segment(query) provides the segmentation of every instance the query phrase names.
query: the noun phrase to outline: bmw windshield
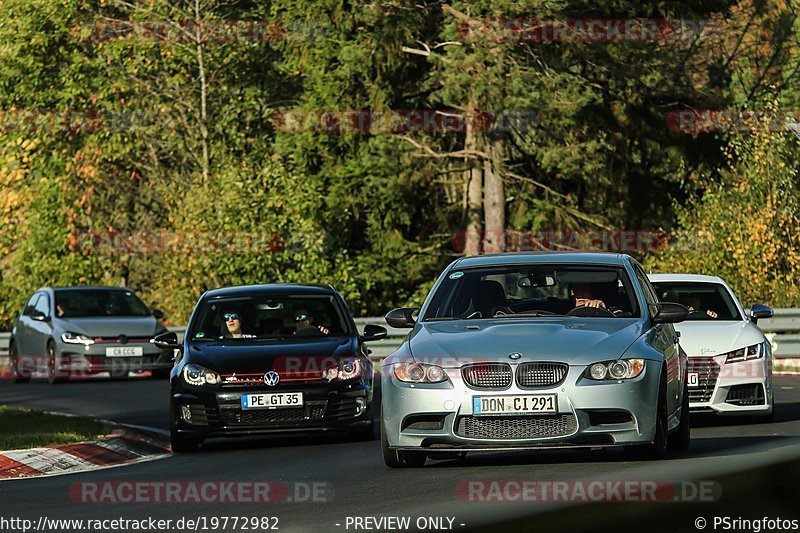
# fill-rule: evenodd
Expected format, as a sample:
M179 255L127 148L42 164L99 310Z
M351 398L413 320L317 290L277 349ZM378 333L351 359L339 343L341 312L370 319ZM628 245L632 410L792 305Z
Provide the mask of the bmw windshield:
M424 317L425 321L535 316L592 316L614 318L631 318L641 316L630 280L625 270L621 268L586 265L561 264L529 265L456 269L449 273L435 293Z

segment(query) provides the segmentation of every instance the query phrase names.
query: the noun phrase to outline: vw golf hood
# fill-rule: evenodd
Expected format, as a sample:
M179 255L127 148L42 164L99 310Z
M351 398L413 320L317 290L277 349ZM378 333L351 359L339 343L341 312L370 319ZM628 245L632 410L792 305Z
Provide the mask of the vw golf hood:
M640 319L579 318L529 320L507 319L462 320L457 321L418 323L409 339L411 354L416 361L432 363L447 367L454 367L473 362L509 361L509 354L517 352L523 355L518 362L535 361L562 361L571 365L582 366L598 361L618 359L644 331Z
M190 357L189 362L203 366L223 374L238 373L260 373L268 370L289 371L316 371L336 364L341 357L353 356L355 348L351 339L347 337L333 337L322 339L278 342L194 341L189 343Z
M681 333L680 344L688 356L714 356L763 342L765 339L760 329L749 321L723 321L703 320L701 321L686 321L676 325L676 330Z

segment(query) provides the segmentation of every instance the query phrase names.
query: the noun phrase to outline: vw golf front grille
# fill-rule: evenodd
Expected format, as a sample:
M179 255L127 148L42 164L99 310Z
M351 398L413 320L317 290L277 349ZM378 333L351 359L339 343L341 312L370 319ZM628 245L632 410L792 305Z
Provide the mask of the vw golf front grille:
M254 409L242 410L240 406L233 404L219 405L225 423L233 425L254 425L290 422L298 422L323 419L325 413L327 401L308 401L304 407L269 409Z

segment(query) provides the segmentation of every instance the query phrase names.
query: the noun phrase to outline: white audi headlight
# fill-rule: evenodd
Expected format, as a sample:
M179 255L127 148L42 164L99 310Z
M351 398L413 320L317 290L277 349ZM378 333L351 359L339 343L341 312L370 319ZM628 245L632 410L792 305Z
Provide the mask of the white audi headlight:
M763 343L759 343L724 354L726 357L725 363L732 363L753 360L761 358L764 356L765 350Z

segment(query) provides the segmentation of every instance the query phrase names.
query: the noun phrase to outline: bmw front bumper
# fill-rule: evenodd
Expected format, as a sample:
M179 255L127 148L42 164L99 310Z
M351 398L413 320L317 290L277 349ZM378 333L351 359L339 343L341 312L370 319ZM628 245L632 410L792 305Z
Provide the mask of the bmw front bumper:
M620 446L650 443L654 440L661 362L646 361L644 372L635 379L623 381L593 381L582 376L587 366L570 366L565 379L558 386L547 388L519 388L515 382L502 391L471 388L461 377L459 368L445 368L449 380L435 384L413 384L399 381L390 367L385 367L382 373L382 422L388 444L391 448L414 450L493 450ZM557 394L557 415L477 415L473 413L473 397L543 394Z

